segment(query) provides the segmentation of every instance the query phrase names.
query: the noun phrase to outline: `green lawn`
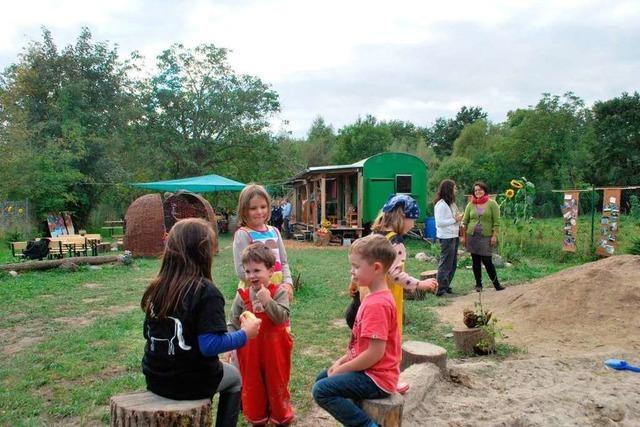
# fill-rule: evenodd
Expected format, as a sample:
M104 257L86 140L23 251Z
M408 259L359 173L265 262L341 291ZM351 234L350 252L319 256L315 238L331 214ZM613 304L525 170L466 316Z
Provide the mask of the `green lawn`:
M75 273L56 271L24 273L14 278L0 272L0 298L4 305L0 319L0 338L3 345L3 356L0 360L0 425L32 425L108 423L108 398L117 393L144 389L144 379L140 371L143 342L141 330L143 316L138 304L145 286L157 271L159 264L155 259L137 259L133 266L106 266L99 270L82 267ZM315 248L289 250L289 259L294 272L301 274L302 284L292 308L292 327L295 344L291 388L293 401L299 416L303 418L311 403L310 390L317 372L328 365L345 350L349 330L344 326L343 313L349 301L346 290L350 278L346 248L315 249ZM407 301L407 312L410 322L405 331L405 339L427 340L446 347L452 358L457 356L451 340L444 337L445 331L430 308L448 301L429 296L424 301ZM501 280L509 285L544 276L582 262L581 257L533 258L525 255L512 267L498 270ZM214 262L214 276L229 302L233 296L235 285L230 236L222 236L220 244L221 252ZM472 272L462 267L456 275L454 286L458 294L472 291ZM414 274L436 266L410 259L408 271ZM408 245L410 256L428 249L425 243L413 241ZM0 253L0 262L11 261L11 256L3 243ZM514 350L502 347L500 354Z

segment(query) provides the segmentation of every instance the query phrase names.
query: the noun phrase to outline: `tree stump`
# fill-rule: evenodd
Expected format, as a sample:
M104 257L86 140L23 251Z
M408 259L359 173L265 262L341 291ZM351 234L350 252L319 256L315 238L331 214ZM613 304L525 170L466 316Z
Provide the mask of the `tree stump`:
M208 427L212 425L211 412L211 399L177 401L165 398L148 391L117 395L110 398L110 427L138 427L200 426Z
M469 354L487 354L491 352L495 349L495 342L485 331L480 328L457 328L452 331L456 347L461 352ZM486 345L484 346L478 346L483 340Z
M404 397L396 393L395 393L387 398L379 399L368 399L360 402L360 406L367 415L375 422L379 425L385 427L401 427L402 421L404 402Z
M408 341L402 344L402 350L401 371L403 371L410 366L414 364L425 363L431 363L436 365L444 375L446 372L446 367L447 353L445 349L439 346L424 342L416 341Z
M420 290L410 291L404 288L404 295L405 299L410 300L423 300L426 296L428 292ZM429 270L423 271L420 275L420 280L425 280L431 278L435 279L437 274L437 270Z

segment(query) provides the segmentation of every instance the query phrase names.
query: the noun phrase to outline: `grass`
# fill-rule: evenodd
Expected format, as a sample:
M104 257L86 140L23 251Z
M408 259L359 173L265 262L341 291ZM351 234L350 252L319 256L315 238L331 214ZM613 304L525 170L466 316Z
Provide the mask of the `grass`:
M23 273L16 278L0 273L0 298L3 302L3 314L0 318L0 339L3 344L3 356L0 360L0 425L108 424L108 398L118 393L144 389L145 385L140 366L144 342L141 328L143 316L138 304L145 286L158 270L158 260L138 258L132 266L104 266L100 271L81 266L76 273L53 271ZM317 373L345 351L349 335L343 317L349 300L346 289L349 281L347 251L343 248L315 249L289 249L289 259L295 274L301 273L302 286L292 307L292 326L294 337L294 354L291 387L293 401L299 416L303 418L311 404L310 390ZM451 357L458 357L451 339L445 337L448 328L440 324L432 308L448 302L428 295L424 301L406 301L409 324L405 329L405 339L425 340L446 347ZM552 254L546 258L527 254L511 267L498 270L501 281L511 285L541 277L582 262L581 256L567 256L561 259ZM214 278L230 304L236 284L229 236L221 236L221 252L214 262ZM472 291L474 283L471 271L460 267L454 283L456 293L464 294ZM555 229L543 223L550 231L541 245L560 245L561 226ZM407 266L410 273L417 275L423 270L436 268L435 264L423 264L411 258ZM407 245L410 257L428 249L423 242L411 241ZM505 357L518 349L499 344L497 357ZM1 245L0 262L12 261L6 245Z

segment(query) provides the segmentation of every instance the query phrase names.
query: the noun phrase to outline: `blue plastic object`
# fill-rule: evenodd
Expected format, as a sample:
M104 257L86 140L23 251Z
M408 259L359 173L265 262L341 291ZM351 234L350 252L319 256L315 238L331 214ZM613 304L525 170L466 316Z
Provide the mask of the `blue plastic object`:
M640 374L640 367L635 366L628 364L625 360L615 359L610 359L605 361L605 365L610 368L612 369L619 370L626 370L634 372L639 372Z
M429 239L435 240L436 238L436 227L435 218L433 217L427 217L425 223L425 228L424 233L426 238Z

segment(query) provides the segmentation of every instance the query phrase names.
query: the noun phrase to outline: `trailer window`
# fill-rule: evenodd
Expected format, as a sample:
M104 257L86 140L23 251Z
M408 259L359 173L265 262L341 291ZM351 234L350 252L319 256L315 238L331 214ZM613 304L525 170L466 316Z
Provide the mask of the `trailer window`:
M412 176L410 175L396 175L396 193L400 193L411 194L412 182Z

